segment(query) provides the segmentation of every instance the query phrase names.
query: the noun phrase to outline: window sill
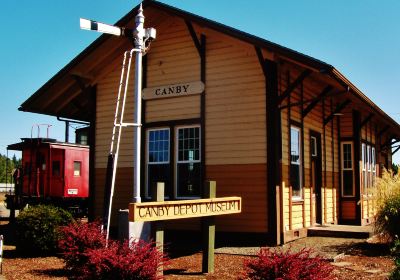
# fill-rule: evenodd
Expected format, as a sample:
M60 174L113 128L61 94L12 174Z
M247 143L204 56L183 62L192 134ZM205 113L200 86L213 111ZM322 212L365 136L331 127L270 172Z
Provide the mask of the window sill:
M292 204L295 205L300 205L304 203L304 199L302 198L292 198Z

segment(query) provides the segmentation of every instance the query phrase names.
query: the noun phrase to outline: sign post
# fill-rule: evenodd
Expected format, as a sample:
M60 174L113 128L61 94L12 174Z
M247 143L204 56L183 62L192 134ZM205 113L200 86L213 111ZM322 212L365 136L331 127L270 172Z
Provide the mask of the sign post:
M156 221L155 224L155 239L156 245L160 253L163 254L164 238L164 225L163 221ZM157 182L157 183L154 187L153 193L156 201L159 202L163 202L164 200L164 196L165 184L161 182ZM158 272L158 276L162 276L163 274L163 267L160 267Z
M157 192L157 202L130 203L129 208L129 222L146 221L156 221L156 242L161 245L164 237L162 225L160 221L176 219L202 217L203 247L203 252L202 273L210 273L214 272L215 227L215 220L214 216L221 215L241 213L241 197L216 197L216 181L207 181L205 185L204 197L208 197L203 199L168 201L163 202L164 196ZM158 182L157 191L164 185Z
M214 261L215 239L215 217L211 216L212 217L206 217L202 218L202 224L203 244L202 273L214 273ZM216 181L207 181L205 184L204 197L207 198L211 198L211 199L216 197Z

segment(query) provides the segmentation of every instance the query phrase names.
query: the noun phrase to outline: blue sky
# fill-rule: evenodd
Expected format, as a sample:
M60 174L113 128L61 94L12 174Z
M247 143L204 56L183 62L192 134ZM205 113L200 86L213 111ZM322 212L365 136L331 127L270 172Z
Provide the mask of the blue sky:
M163 2L264 38L332 64L379 106L400 123L400 108L399 104L400 90L400 0L351 0L322 1L318 0L243 1L221 0L163 0ZM118 0L68 0L1 0L0 5L1 42L0 47L0 92L1 96L0 119L0 153L5 154L7 145L18 141L22 137L30 137L32 125L38 123L48 123L53 125L50 136L60 140L64 140L64 124L51 117L17 111L20 104L25 100L95 39L99 36L93 32L79 30L79 16L113 24L140 1ZM396 156L395 161L400 162L400 152Z

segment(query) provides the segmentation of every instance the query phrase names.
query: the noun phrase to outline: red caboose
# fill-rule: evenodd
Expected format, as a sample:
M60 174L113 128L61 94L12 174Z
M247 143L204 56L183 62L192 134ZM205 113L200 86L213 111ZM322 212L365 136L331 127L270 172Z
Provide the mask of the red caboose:
M50 138L21 138L22 142L9 145L7 149L22 151L22 165L16 177L15 196L18 197L19 204L24 204L29 203L33 204L50 202L60 206L69 207L77 207L82 208L89 194L89 147L84 145L60 142Z

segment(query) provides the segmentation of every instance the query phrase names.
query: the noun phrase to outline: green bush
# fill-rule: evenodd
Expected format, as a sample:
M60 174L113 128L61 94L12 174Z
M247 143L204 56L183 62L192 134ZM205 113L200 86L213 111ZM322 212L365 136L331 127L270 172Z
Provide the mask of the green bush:
M20 212L19 216L16 219L16 246L18 251L21 251L27 254L32 255L50 254L56 252L59 238L60 238L60 233L58 229L61 226L65 226L69 224L73 221L72 215L65 210L53 206L45 205L39 205L30 207Z
M383 234L390 240L394 240L396 236L400 236L400 174L395 175L394 176L392 172L384 171L382 178L377 178L376 188L374 190L374 196L376 200L377 212L375 223L375 228L376 232Z

